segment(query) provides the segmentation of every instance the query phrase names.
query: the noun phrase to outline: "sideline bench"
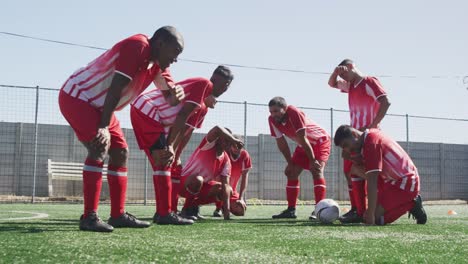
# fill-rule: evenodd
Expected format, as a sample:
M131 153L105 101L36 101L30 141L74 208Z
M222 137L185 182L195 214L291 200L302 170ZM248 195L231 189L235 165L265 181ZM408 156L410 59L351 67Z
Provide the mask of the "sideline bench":
M48 159L47 165L48 179L48 187L49 197L53 196L53 180L79 181L82 181L83 163L65 162L52 161L51 159ZM103 170L103 176L102 180L107 182L107 165L104 165Z

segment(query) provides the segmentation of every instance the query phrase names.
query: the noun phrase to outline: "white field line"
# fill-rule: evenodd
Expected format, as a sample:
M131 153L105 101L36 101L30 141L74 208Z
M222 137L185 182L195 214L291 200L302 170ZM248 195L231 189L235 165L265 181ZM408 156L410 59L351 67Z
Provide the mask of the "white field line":
M0 221L7 221L20 220L24 220L39 219L46 218L50 215L43 213L32 212L22 211L10 211L13 213L29 214L33 216L27 217L23 217L5 218L0 218Z

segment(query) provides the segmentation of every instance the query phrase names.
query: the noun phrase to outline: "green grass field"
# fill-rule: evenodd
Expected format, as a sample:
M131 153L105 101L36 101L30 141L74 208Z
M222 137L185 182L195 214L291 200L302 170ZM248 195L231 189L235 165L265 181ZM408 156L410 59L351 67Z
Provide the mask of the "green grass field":
M209 218L192 226L162 226L154 225L147 229L117 229L111 234L84 232L78 230L78 220L82 205L46 204L0 204L0 263L150 263L248 263L348 263L352 262L359 263L399 263L403 262L416 263L468 263L468 205L448 205L426 206L429 217L428 224L421 226L403 216L394 224L382 227L354 225L322 225L306 220L311 210L310 206L298 206L298 219L294 221L273 221L270 216L284 208L277 206L250 206L245 217L239 217L227 222L220 219ZM154 211L154 206L128 206L128 211L142 218L150 220ZM48 218L36 219L10 219L36 216L26 212L43 213L48 214ZM106 220L109 213L109 206L100 206L100 215ZM203 214L210 215L214 207L209 206L201 208ZM448 216L447 210L454 210L459 214Z

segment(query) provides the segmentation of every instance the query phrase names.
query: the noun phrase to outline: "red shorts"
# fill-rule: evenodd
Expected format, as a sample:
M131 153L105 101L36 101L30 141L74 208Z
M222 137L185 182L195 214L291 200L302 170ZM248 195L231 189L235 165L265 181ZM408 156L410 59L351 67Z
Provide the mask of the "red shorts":
M386 224L391 223L395 221L400 217L405 214L409 211L414 207L414 198L418 195L419 191L416 189L415 191L411 192L400 188L399 184L392 185L391 183L385 183L381 182L379 185L378 194L378 204L382 206L386 210L383 217L378 224ZM419 180L417 177L416 179L418 182Z
M165 133L162 124L149 117L138 110L133 106L131 106L130 115L132 124L136 139L140 149L145 149L145 150L149 149L158 140L161 135L161 133Z
M59 106L62 114L74 131L78 139L82 142L89 142L97 135L97 128L101 119L102 112L81 99L75 98L61 90L59 94ZM113 113L109 125L109 131L111 138L110 148L128 148L128 146L119 122Z
M213 181L205 182L203 183L200 192L194 196L194 202L196 205L200 205L214 203L218 200L216 196L208 197L209 193L213 186L214 186L220 183L216 181L211 180ZM182 186L179 191L179 195L185 198L187 198L190 194L186 189L185 185L185 181L186 181L188 177L182 177L181 180L181 186Z
M313 146L312 147L313 152L315 157L315 159L322 161L327 162L330 154L331 143L329 137L321 142ZM294 152L291 160L293 164L295 164L301 167L306 170L310 170L310 162L303 148L299 146L297 146Z

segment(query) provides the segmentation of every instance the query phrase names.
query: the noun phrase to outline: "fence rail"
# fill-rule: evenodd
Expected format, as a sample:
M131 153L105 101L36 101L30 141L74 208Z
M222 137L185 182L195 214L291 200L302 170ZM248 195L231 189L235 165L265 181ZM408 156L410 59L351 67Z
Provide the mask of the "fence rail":
M60 114L57 101L59 89L54 88L6 85L0 85L2 96L0 100L0 164L0 195L30 196L33 203L36 197L48 196L48 180L46 165L48 159L63 162L82 162L86 154L84 149ZM437 117L389 113L384 120L381 128L400 142L413 158L422 175L422 192L428 199L448 199L455 198L468 199L468 137L464 134L468 129L468 119ZM213 125L220 124L228 127L236 133L244 135L246 146L252 157L253 163L247 195L251 198L278 200L284 199L285 178L283 174L285 163L269 133L267 118L269 114L267 105L247 102L220 101L214 110L209 113L202 128L193 137L182 157L184 161L197 146L203 136ZM128 198L146 203L154 199L154 193L149 182L150 176L148 162L142 152L136 146L127 108L117 114L128 140L130 149ZM328 184L328 196L337 199L347 199L346 183L342 174L340 152L334 147L325 174ZM308 107L300 107L309 117L317 122L333 136L334 129L349 121L349 112L345 110ZM81 183L76 181L53 180L54 195L73 196L81 196ZM300 199L311 200L313 196L311 176L305 171L302 176ZM109 192L103 185L103 197Z

